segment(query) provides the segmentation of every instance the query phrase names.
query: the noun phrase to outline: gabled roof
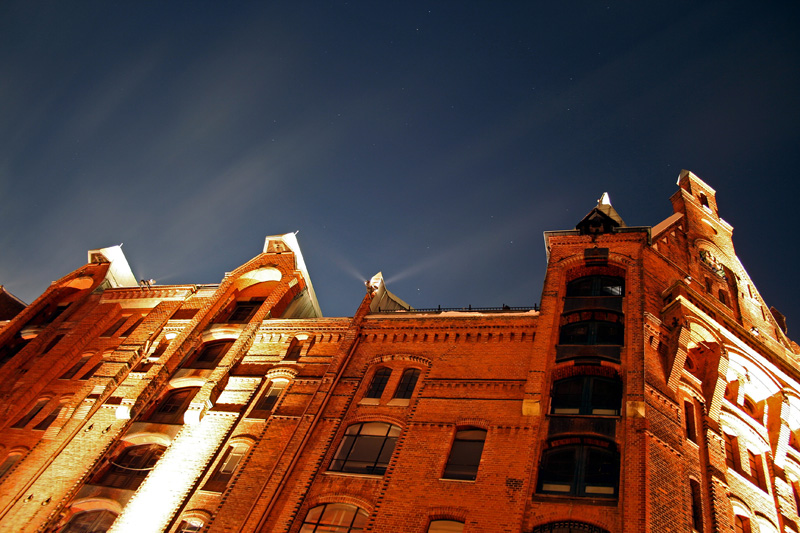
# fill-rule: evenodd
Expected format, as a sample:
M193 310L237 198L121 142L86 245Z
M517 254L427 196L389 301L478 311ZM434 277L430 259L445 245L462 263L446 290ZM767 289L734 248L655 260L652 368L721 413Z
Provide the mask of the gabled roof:
M0 320L10 320L13 318L26 307L25 303L11 293L6 290L3 285L0 285Z

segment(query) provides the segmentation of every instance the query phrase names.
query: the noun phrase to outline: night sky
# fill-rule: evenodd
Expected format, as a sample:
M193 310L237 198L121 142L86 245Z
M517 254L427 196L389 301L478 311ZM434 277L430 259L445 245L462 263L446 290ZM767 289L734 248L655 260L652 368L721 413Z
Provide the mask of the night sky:
M605 190L627 225L653 226L671 214L670 198L681 168L690 169L717 190L721 216L733 226L738 255L767 302L787 315L790 335L800 339L797 226L800 111L800 9L797 2L515 2L511 1L319 2L1 2L0 15L0 284L30 303L53 281L85 263L87 250L121 243L137 278L153 278L159 283L218 283L226 273L261 252L265 236L296 231L325 316L352 316L364 294L363 280L382 270L389 289L415 307L522 306L539 302L545 267L542 231L573 228Z

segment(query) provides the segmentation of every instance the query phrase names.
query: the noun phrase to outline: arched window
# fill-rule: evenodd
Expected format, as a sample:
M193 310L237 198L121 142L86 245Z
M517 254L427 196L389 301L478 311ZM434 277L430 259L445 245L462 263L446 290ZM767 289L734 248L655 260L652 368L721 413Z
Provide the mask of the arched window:
M272 411L288 385L288 381L284 380L272 380L265 388L264 392L258 400L251 411L250 416L256 418L267 418Z
M352 425L348 427L329 469L331 471L366 474L383 475L387 468L398 437L401 431L400 427L380 422L367 422Z
M413 394L416 384L421 373L419 369L408 369L403 372L400 381L393 398L404 399L409 399Z
M612 276L594 275L596 276L585 276L574 280L568 283L566 297L594 297L603 296L620 297L624 295L624 279L620 277Z
M751 533L751 527L749 518L739 515L735 515L734 522L734 529L735 533Z
M619 380L600 376L586 375L579 375L556 381L553 386L551 410L551 414L599 415L618 416L620 412L622 386Z
M136 490L160 458L166 448L157 444L145 444L127 447L112 460L110 466L94 484L129 490Z
M8 455L0 466L0 480L21 460L22 456L22 452L13 452Z
M59 531L59 533L103 533L108 530L118 515L108 510L92 510L75 513L69 520Z
M190 359L190 362L186 365L188 368L205 369L210 369L215 367L233 344L233 340L225 340L206 343L200 347Z
M204 521L198 518L190 518L182 520L179 524L178 527L175 531L175 533L197 533L201 531L205 525Z
M462 533L464 528L464 523L462 522L451 520L433 520L430 524L426 533Z
M613 448L613 444L595 439L586 439L577 444L562 445L547 449L543 452L539 471L538 492L599 498L616 498L619 479L619 454Z
M486 437L487 431L479 428L468 428L457 431L450 451L443 475L444 479L476 480L476 479L482 453Z
M260 298L254 298L248 301L237 301L233 309L227 318L227 323L248 323L254 316L263 302L266 300L262 297Z
M559 522L554 522L534 527L531 533L609 533L607 530L593 525L582 522L570 521L561 521Z
M200 389L199 387L184 388L176 389L169 392L158 404L153 412L148 419L148 422L164 424L181 424L183 421L183 415L194 397Z
M226 450L213 473L203 487L203 490L221 492L226 488L249 449L249 444L244 442L236 442L229 445Z
M393 370L383 367L385 368L380 368L375 372L365 395L365 398L381 398L382 395L391 374Z
M363 531L368 517L367 511L353 505L338 503L328 503L313 508L309 510L302 524L301 533L347 533Z
M600 318L600 312L595 316L587 320L582 320L566 324L561 327L560 332L559 344L566 345L622 345L624 342L624 328L620 317L613 320L607 320L611 313L601 313L607 317Z

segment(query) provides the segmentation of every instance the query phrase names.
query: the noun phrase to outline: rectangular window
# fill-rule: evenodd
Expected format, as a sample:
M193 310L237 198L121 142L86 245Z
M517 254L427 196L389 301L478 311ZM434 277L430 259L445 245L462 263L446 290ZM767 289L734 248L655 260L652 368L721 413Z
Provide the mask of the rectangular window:
M218 464L214 472L203 487L203 490L218 492L222 492L225 488L233 476L239 464L244 457L248 449L248 445L241 443L237 443L228 446L222 458Z
M457 432L443 473L443 478L447 479L476 480L487 431L482 429L472 428L462 430Z
M124 316L119 318L116 322L101 334L100 337L112 337L116 331L120 329L128 319L128 316Z
M684 404L685 424L686 436L691 442L697 443L696 429L695 418L694 406L693 402L686 400Z
M124 331L120 334L120 337L126 337L132 334L135 329L140 325L143 320L144 317L140 317L130 326Z
M47 398L43 398L38 400L36 404L30 409L26 415L21 418L10 427L14 428L24 428L44 407L50 400Z
M237 302L233 310L226 321L229 323L246 323L250 321L256 313L261 305L264 301L264 298L255 300Z
M763 466L763 462L760 455L755 455L752 451L747 450L751 479L757 486L763 490L767 490Z
M89 360L93 356L89 355L84 355L69 369L63 374L58 378L66 380L72 379L83 367Z
M277 402L287 385L287 381L271 381L267 387L265 392L258 401L254 407L252 415L256 415L256 413L261 414L265 416L273 410Z
M58 416L62 408L61 406L58 406L49 413L48 416L43 419L32 429L44 431L48 429Z
M692 521L693 529L701 533L703 532L703 522L702 499L700 486L698 481L692 479L690 482L691 499Z
M735 437L723 432L725 446L726 460L727 467L737 471L739 470L738 445L738 439Z

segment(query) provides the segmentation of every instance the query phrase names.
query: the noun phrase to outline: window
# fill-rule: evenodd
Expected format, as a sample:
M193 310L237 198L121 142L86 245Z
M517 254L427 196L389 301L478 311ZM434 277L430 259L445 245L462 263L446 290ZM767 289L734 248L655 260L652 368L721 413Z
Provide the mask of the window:
M112 337L116 331L122 327L129 317L124 315L123 317L119 318L116 322L101 334L100 337Z
M368 517L368 515L366 511L353 505L337 503L330 503L315 507L309 510L303 522L300 533L346 533L363 531Z
M739 464L738 443L737 437L732 436L727 433L723 432L724 443L725 445L726 461L727 467L737 471L740 470Z
M569 444L555 446L544 451L541 460L538 484L538 492L545 493L603 498L612 498L617 496L619 473L619 454L612 448L612 444L594 439L565 439ZM579 444L570 444L575 441Z
M401 431L400 427L380 422L366 422L349 426L330 466L329 470L340 472L379 475L383 475L387 468L398 437Z
M0 368L9 361L26 346L29 341L22 339L18 334L4 346L0 346Z
M566 297L582 297L605 296L621 297L624 293L624 279L620 277L610 276L585 276L572 281L568 283Z
M22 453L13 453L9 454L0 466L0 479L1 479L20 461L22 457Z
M622 387L619 380L598 376L576 376L556 381L553 386L551 410L551 414L599 415L618 416L620 411Z
M70 519L58 533L98 533L107 531L112 525L118 515L108 510L93 510L89 511L79 512L73 515Z
M43 351L43 353L49 352L51 350L58 344L65 335L66 334L58 334L49 342Z
M191 362L187 365L189 368L206 369L214 368L223 357L232 345L234 341L219 341L205 344L199 349Z
M253 409L253 414L260 413L266 414L272 411L283 392L288 385L288 381L271 381L267 386L265 392L257 402Z
M694 405L691 401L685 399L684 404L685 423L686 437L692 442L697 443L696 429Z
M410 399L412 395L421 372L417 369L408 369L403 372L400 381L393 398L404 399Z
M735 533L751 533L751 529L750 522L749 518L744 517L740 515L735 515L734 520L734 529Z
M624 328L621 322L621 317L616 317L616 321L602 320L582 320L566 324L561 327L560 334L559 344L568 345L622 345L624 340ZM611 313L581 313L581 315L588 314L615 316Z
M132 334L135 329L140 325L143 320L144 317L140 317L130 326L124 331L120 334L120 337L126 337Z
M532 529L531 533L609 533L608 531L602 528L582 522L568 521L562 521L558 522L554 522L538 526Z
M44 418L40 422L34 426L33 430L39 430L43 431L48 429L58 416L63 406L61 404L55 408Z
M426 533L462 533L464 528L464 524L465 523L451 520L433 520L430 524Z
M204 523L201 519L186 519L181 521L175 533L197 533L201 531L204 526Z
M229 445L226 450L212 475L203 487L203 490L222 492L232 478L237 468L249 449L249 444L238 442Z
M703 521L702 500L699 482L690 478L691 505L692 517L692 525L694 530L702 533L703 529Z
M751 480L760 488L765 491L767 490L766 479L765 479L763 462L761 456L754 453L748 449L747 451L750 471Z
M103 362L102 359L99 361L79 378L79 380L88 380L101 366Z
M718 294L718 298L720 302L724 305L729 306L727 295L727 294L723 289L719 289Z
M377 370L373 376L368 389L365 395L365 398L380 398L382 395L391 374L392 370L384 367Z
M233 310L227 319L227 323L248 323L254 316L264 301L263 297L262 299L255 299L248 301L243 301L237 302Z
M149 422L164 424L181 424L183 421L183 415L193 398L199 390L199 387L173 389L160 401L155 409L148 419Z
M91 359L92 355L84 355L69 369L63 374L58 378L63 380L71 379L80 371L87 362Z
M11 426L13 428L24 428L44 407L50 400L49 398L40 398L37 402L26 414Z
M304 342L303 340L297 338L293 338L288 349L286 354L283 359L285 361L295 361L299 360L303 346Z
M110 462L110 467L100 475L95 484L116 488L130 490L136 490L160 458L166 448L157 444L146 444L127 447L113 459Z
M487 432L486 430L475 428L468 428L456 432L455 438L453 443L443 475L444 479L475 480L477 476L478 469Z

